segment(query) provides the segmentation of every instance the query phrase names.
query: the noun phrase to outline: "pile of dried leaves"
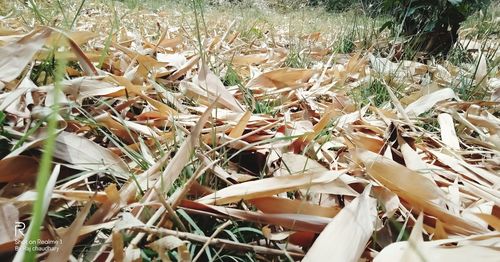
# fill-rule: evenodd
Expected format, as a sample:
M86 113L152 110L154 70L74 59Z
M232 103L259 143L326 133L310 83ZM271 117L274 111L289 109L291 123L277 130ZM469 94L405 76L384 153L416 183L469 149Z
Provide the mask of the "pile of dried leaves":
M202 44L198 45L191 28L167 26L161 22L164 14L142 13L142 19L151 22L150 28L119 28L113 35L100 34L99 11L89 8L74 31L64 32L48 27L38 27L29 31L14 18L0 20L0 107L1 111L0 194L0 252L22 258L23 252L13 225L20 220L29 224L32 203L38 197L34 189L44 141L48 135L46 121L56 103L58 121L53 170L45 190L46 216L41 238L57 240L57 248L38 255L49 261L65 261L72 256L85 260L132 261L154 257L164 260L222 260L230 256L277 261L278 257L309 261L465 261L498 261L500 244L500 176L499 76L497 69L489 67L485 55L477 51L474 69L446 64L390 61L364 49L348 54L332 54L320 32L299 37L308 45L300 52L313 62L311 68L284 68L289 53L286 36L271 32L249 42L234 29L235 22L211 28L200 34ZM483 101L462 101L453 86L458 80L493 92ZM387 97L387 102L376 107L370 98L381 94L369 94L374 82ZM52 69L67 61L62 82L55 83ZM234 230L244 226L254 235L245 238ZM352 97L368 91L368 99L361 103ZM153 38L153 30L160 30L160 37Z

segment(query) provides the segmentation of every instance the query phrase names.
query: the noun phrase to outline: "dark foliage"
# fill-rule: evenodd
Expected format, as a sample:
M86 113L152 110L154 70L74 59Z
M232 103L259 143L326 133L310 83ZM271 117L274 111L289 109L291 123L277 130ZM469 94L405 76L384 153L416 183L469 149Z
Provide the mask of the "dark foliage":
M420 51L431 54L447 54L455 42L458 36L458 30L462 22L470 15L489 4L490 0L385 0L381 6L382 11L392 16L392 19L385 24L382 29L387 27L392 29L393 33L401 33L410 39L409 44L413 50Z

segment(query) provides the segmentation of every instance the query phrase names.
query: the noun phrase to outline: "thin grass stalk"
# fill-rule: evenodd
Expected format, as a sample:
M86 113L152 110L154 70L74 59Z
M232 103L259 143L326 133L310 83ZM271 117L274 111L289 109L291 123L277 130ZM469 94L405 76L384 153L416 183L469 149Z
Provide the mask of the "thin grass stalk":
M60 59L59 62L56 66L56 70L54 76L54 105L51 113L48 119L47 128L47 138L44 145L36 185L37 197L33 207L31 223L33 228L28 235L28 249L25 254L24 261L35 261L36 257L36 253L37 242L40 237L41 227L44 218L43 207L45 201L50 201L50 199L44 199L44 193L51 173L53 154L54 154L56 137L57 121L57 116L59 111L58 98L59 91L61 90L61 82L63 79L66 65L66 61Z

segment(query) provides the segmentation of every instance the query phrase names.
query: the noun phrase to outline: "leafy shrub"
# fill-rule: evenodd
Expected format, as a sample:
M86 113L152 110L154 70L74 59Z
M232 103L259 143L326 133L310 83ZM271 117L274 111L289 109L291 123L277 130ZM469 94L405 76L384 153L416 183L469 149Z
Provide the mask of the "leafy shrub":
M442 53L446 54L455 42L458 36L458 31L460 24L470 15L481 8L489 4L490 0L384 0L382 9L394 18L386 23L382 28L388 27L392 29L393 33L400 33L411 38L410 44L413 49L433 54Z

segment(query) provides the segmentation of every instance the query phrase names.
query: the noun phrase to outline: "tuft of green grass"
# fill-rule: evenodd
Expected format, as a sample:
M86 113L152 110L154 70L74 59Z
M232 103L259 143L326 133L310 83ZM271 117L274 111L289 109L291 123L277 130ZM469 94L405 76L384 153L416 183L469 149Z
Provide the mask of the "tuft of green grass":
M45 25L47 21L46 22L47 18L46 17L42 12L35 1L33 0L29 0L28 8L30 8L35 17L39 22L40 24Z
M50 53L49 53L46 59L42 61L38 62L31 72L30 77L30 78L35 84L40 85L46 85L54 79L54 73L56 69L56 65L57 65L54 53L52 52Z
M474 84L473 80L467 77L463 76L461 76L456 84L452 86L453 89L459 97L461 99L465 101L483 100L488 94L488 92L484 86L480 84Z
M368 85L364 85L356 88L351 92L351 96L357 105L360 107L364 106L368 104L371 104L375 106L380 107L391 101L390 96L384 84L378 79L373 79Z
M439 123L436 117L435 116L435 112L432 110L428 110L430 111L425 112L421 115L416 123L416 126L418 126L430 133L435 133L440 131L440 128Z
M223 78L223 84L226 86L237 86L242 85L242 80L238 74L230 64L227 67L226 73Z
M267 99L265 100L255 100L254 108L253 108L252 112L255 114L265 114L274 115L276 112L275 108L276 106L276 102L273 100Z
M459 43L457 43L449 52L447 57L447 61L457 66L459 66L464 63L470 63L473 61L472 57L469 53L466 48Z
M58 95L61 89L61 84L65 71L66 61L58 61L54 74L54 105L52 109L52 112L48 118L47 129L47 138L45 141L43 153L41 158L36 185L37 197L34 203L30 227L32 227L27 237L28 241L28 249L25 254L24 261L35 261L37 241L40 238L41 226L45 216L43 209L45 201L50 201L50 199L44 199L44 193L51 173L52 165L52 160L55 148L57 123L57 116L59 112Z
M309 59L306 57L307 56L296 49L291 49L289 54L288 54L284 64L286 67L297 68L308 68L311 63Z
M351 34L342 34L340 38L334 43L333 48L333 52L337 53L341 53L344 54L349 53L353 51L355 46L354 43L354 36Z
M97 68L102 68L102 67L107 56L112 43L113 36L119 29L119 20L117 12L113 0L112 2L112 6L111 6L113 14L113 19L112 17L111 25L112 25L109 31L109 33L106 39L104 48L102 50L100 55L98 64Z

